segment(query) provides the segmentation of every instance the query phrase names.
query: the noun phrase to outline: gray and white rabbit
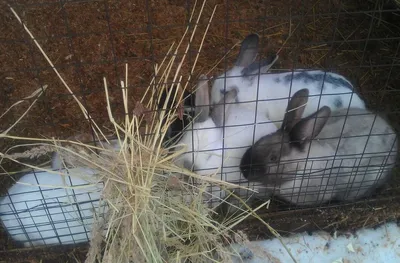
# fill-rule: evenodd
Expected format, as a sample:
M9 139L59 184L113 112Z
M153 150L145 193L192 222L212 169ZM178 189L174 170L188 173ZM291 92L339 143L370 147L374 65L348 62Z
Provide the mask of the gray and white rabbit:
M240 174L239 165L242 157L247 148L251 146L253 142L265 135L276 131L277 127L264 116L235 103L236 95L236 89L231 89L213 108L212 112L210 112L208 85L208 81L205 76L201 76L197 86L195 97L195 119L184 133L178 144L186 147L185 152L178 157L175 161L177 165L189 169L193 169L198 175L213 175L217 178L232 183L238 183L244 179ZM221 202L220 198L224 198L225 194L219 187L212 187L211 191L213 196L210 199L211 207L217 207ZM247 182L244 186L248 187Z
M213 105L221 100L222 96L227 92L234 88L238 91L237 98L237 102L244 103L249 109L263 113L279 127L283 119L289 98L298 91L305 88L309 89L310 98L304 112L305 116L311 114L323 106L328 106L333 110L337 110L350 107L365 109L366 107L364 102L354 90L353 85L344 77L338 74L316 70L300 70L281 73L267 73L268 71L275 62L278 57L269 57L265 60L260 62L255 62L258 53L259 39L258 34L249 34L242 42L240 52L234 67L217 77L213 84L211 94Z
M100 216L105 211L106 207L101 205L100 196L104 185L96 179L95 173L92 169L78 168L67 169L58 172L36 171L24 175L8 190L8 194L0 200L0 218L5 229L11 238L27 247L34 247L46 245L63 245L80 243L90 241L91 227L95 216Z
M397 137L393 129L384 118L366 109L350 108L347 115L347 109L335 110L334 115L329 107L325 106L316 112L302 119L305 106L308 102L309 93L307 89L303 89L295 93L289 103L283 125L277 132L263 137L247 150L242 159L240 167L245 178L252 182L259 182L270 188L274 189L275 194L287 201L299 205L314 205L332 200L351 201L364 197L376 188L380 186L390 177L391 171L396 162L398 147Z

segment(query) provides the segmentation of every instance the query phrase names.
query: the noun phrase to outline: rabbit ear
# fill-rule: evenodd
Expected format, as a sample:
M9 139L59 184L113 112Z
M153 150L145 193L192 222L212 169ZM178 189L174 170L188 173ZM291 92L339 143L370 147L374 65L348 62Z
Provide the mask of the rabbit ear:
M245 67L242 71L242 74L245 76L249 75L252 73L258 72L258 74L266 74L271 67L275 64L279 57L277 54L274 54L267 57L267 58L259 62L254 62L246 68Z
M291 141L295 142L299 142L301 144L308 140L315 138L319 134L326 123L331 113L329 106L324 106L313 114L303 119L296 124L291 131L290 134Z
M63 162L58 152L56 150L54 153L53 151L51 163L51 168L54 170L59 170L63 168Z
M284 131L290 132L292 129L301 119L307 103L308 101L309 90L307 89L304 89L297 91L293 96L289 102L287 108L282 127Z
M208 80L206 76L205 75L201 75L198 82L195 95L195 116L198 116L197 117L194 122L202 122L206 121L209 117L209 107L210 101L209 97L208 84Z
M250 34L242 41L239 55L235 64L237 66L243 67L246 68L254 61L258 53L258 48L259 36L256 34Z
M220 101L216 104L215 105L211 114L212 119L217 127L222 127L223 125L224 119L226 119L228 115L230 107L232 106L232 103L234 103L236 99L237 93L237 88L233 88L222 97ZM230 104L225 104L228 103Z

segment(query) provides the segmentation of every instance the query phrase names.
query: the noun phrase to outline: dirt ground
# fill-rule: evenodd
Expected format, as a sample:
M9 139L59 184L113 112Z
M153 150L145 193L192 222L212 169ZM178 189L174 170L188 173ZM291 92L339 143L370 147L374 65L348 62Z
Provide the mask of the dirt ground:
M262 57L279 51L280 59L275 69L320 68L341 73L352 81L371 108L387 114L395 127L399 125L400 91L397 86L400 81L400 11L392 12L398 7L388 0L347 0L237 1L208 0L205 6L198 30L203 32L215 5L217 10L204 44L194 74L207 73L229 50L249 33L258 32L262 40ZM187 0L128 1L108 0L94 1L36 1L8 1L32 32L60 73L100 126L109 127L105 104L103 76L107 77L115 116L123 118L120 90L117 85L122 77L125 63L129 64L130 101L136 101L140 99L152 75L153 63L160 62L172 42L179 40L183 33L195 1ZM46 92L28 114L10 133L19 136L64 138L88 131L88 124L73 100L4 2L0 6L0 112L44 85L48 85ZM263 217L275 228L282 233L323 229L329 231L345 231L364 226L371 226L400 218L400 177L396 175L383 192L372 200L365 200L361 204L324 208L300 210L287 209L283 211L271 208ZM0 262L53 262L61 250L26 251L18 249L8 239L6 234L0 232ZM6 129L26 110L28 102L15 108L0 120L0 131ZM75 248L62 250L65 257L57 262L84 262L85 246ZM268 232L262 227L249 221L238 227L247 231L251 239L269 236ZM188 75L201 39L201 34L197 34L189 51L189 60L183 65L182 73ZM208 76L218 75L231 65L239 49L235 48ZM4 193L13 181L4 175L0 180L0 194ZM0 146L2 152L18 142L1 139ZM14 171L21 168L3 161L0 166L7 171Z

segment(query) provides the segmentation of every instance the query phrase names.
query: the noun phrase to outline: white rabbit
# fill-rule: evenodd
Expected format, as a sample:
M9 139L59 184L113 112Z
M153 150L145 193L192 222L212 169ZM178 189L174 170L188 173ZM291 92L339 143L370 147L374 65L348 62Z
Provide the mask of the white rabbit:
M79 168L75 168L67 170L60 170L64 175L56 172L52 173L48 172L38 171L24 175L8 190L8 194L0 200L0 217L5 229L14 240L21 243L26 247L34 247L46 245L61 245L72 244L89 241L91 233L91 226L94 219L94 213L97 216L101 215L107 207L101 206L99 199L103 185L95 179L95 175L93 171L89 169Z
M332 110L336 110L348 107L366 109L365 103L355 91L352 85L347 79L340 75L333 73L316 70L309 71L302 69L294 72L276 73L267 73L277 58L274 59L270 57L265 61L259 62L254 62L258 53L258 47L259 37L255 34L249 34L242 42L240 52L237 60L235 66L215 79L212 87L211 96L213 104L217 103L225 93L234 88L238 89L237 102L253 102L245 104L252 110L256 110L264 114L279 127L283 119L289 98L296 92L307 87L310 92L310 98L304 112L305 116L313 113L323 106L329 106Z
M186 152L181 155L175 160L177 165L190 169L194 169L197 174L204 175L210 175L215 174L216 178L232 183L238 183L244 179L240 174L239 167L240 161L247 148L251 146L253 142L265 135L276 131L277 127L264 116L248 109L241 105L235 104L236 89L233 89L225 95L209 115L209 103L208 82L206 77L202 76L199 81L195 97L195 116L198 116L185 132L182 138L178 144L186 145ZM220 204L220 200L213 201L224 197L225 193L217 187L213 187L211 190L214 199L211 199L211 206L215 207ZM248 187L248 181L243 186ZM216 192L222 196L215 196Z
M246 151L241 162L241 170L245 178L253 182L259 182L271 187L275 187L275 194L292 203L303 206L311 206L332 200L351 201L362 198L387 181L396 162L398 147L397 137L392 127L382 117L364 109L350 108L347 116L347 109L341 109L332 114L330 108L326 106L308 117L301 119L308 97L308 89L297 91L290 101L282 128L276 132L263 137Z

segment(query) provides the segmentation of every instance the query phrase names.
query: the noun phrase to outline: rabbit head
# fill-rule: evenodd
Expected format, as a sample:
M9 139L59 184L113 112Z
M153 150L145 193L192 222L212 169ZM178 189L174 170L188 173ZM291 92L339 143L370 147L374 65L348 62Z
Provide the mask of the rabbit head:
M214 104L221 100L224 95L231 90L236 87L249 86L253 79L260 74L265 74L278 59L278 55L274 54L261 61L255 61L258 53L259 37L257 34L250 34L242 41L240 51L234 67L217 77L214 81L211 92L212 102Z
M167 123L167 119L173 108L177 106L176 112L178 115L181 113L181 118L178 117L169 124L166 131L163 141L164 148L167 148L175 144L181 137L185 127L189 124L189 119L193 118L194 94L192 94L188 91L184 90L183 93L183 100L178 105L174 100L174 95L177 89L177 86L171 86L172 90L164 90L160 95L158 105L158 109L160 113L165 111L165 114L162 123L163 128Z
M295 160L299 153L307 150L306 148L310 141L317 136L325 125L331 113L330 107L325 106L313 114L307 117L302 119L302 115L308 100L309 93L308 89L302 89L295 93L289 102L282 127L274 133L265 136L260 139L251 147L246 152L243 156L240 167L245 178L250 181L256 181L271 185L279 185L286 181L292 180L296 173L297 167L297 162L290 162L280 166L280 162L284 162L290 160Z
M210 112L208 82L206 76L202 75L199 80L195 95L195 118L193 122L185 132L178 145L182 145L186 146L186 151L176 159L175 163L179 166L194 170L200 174L210 174L221 166L222 154L222 137L224 121L232 104L235 100L236 94L236 89L234 89L230 92L228 92L214 108L212 112ZM227 103L224 108L224 102Z

